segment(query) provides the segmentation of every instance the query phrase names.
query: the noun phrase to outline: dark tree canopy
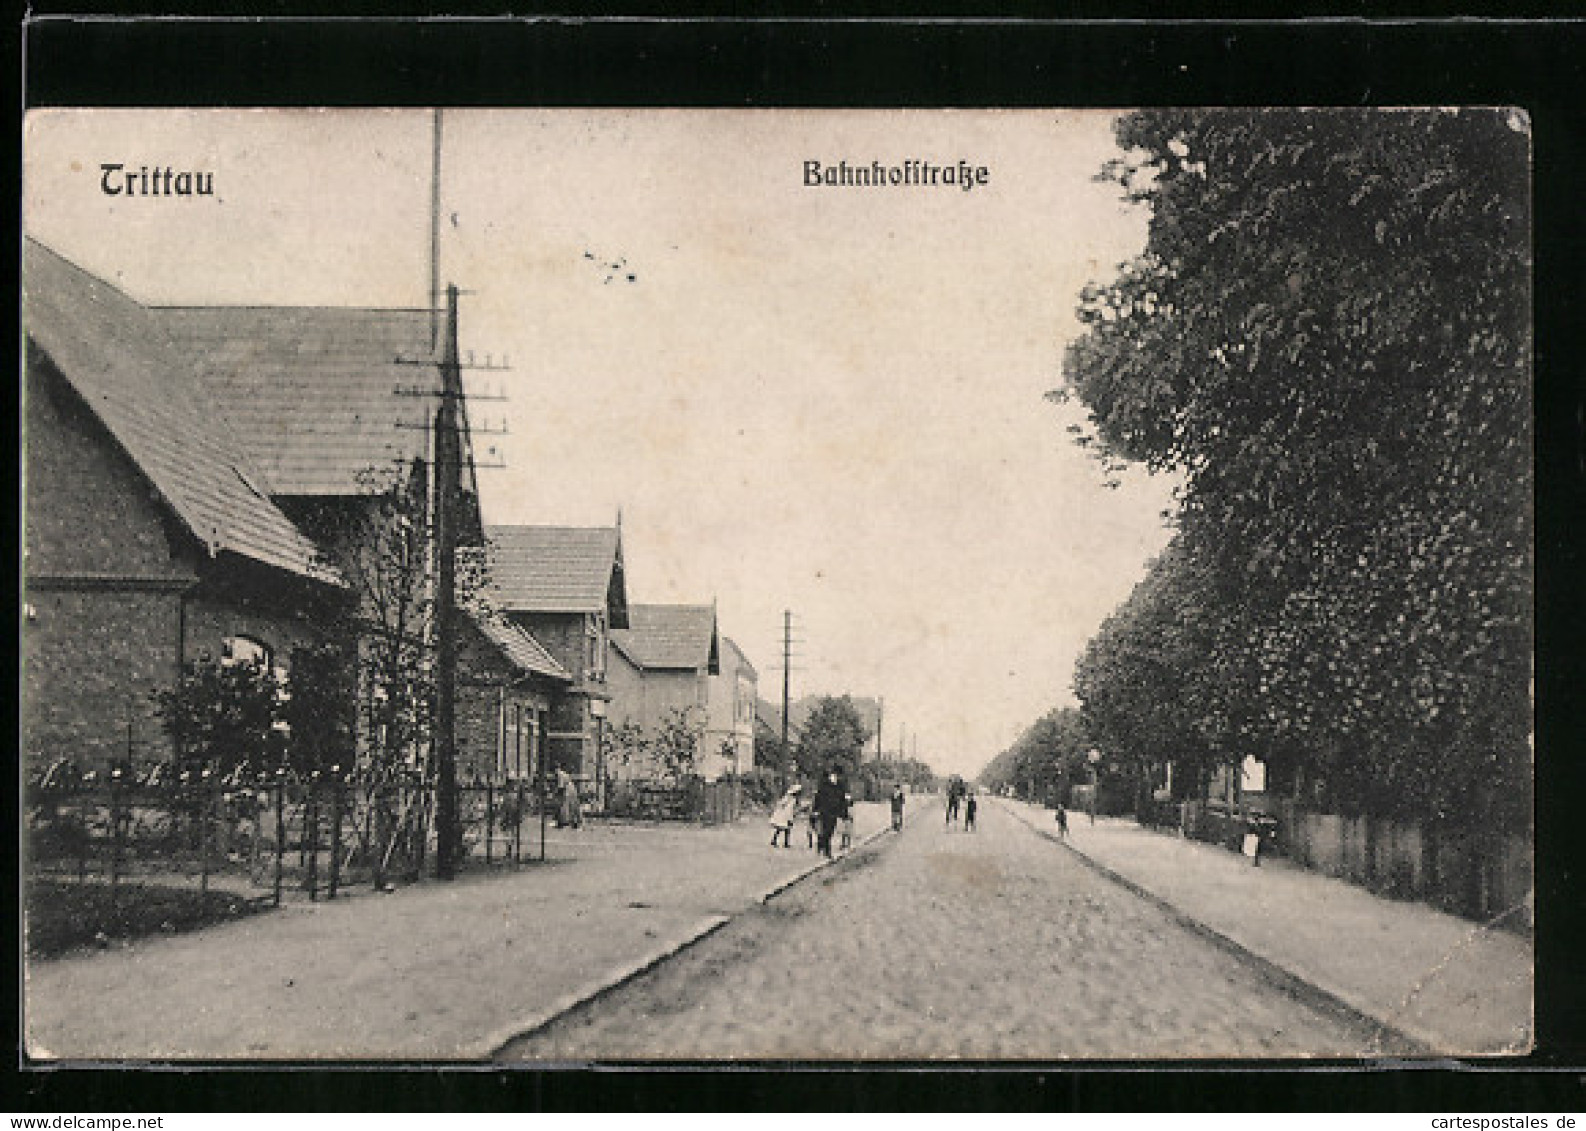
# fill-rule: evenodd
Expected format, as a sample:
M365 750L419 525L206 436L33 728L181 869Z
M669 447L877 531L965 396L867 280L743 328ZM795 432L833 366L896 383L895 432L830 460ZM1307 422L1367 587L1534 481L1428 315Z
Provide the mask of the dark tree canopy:
M1092 644L1075 676L1087 717L1117 743L1185 746L1208 757L1279 756L1316 773L1365 808L1390 803L1440 812L1529 775L1531 591L1529 124L1516 111L1150 111L1124 117L1116 131L1125 155L1102 174L1152 211L1146 254L1082 296L1083 335L1067 350L1064 391L1088 408L1094 434L1080 437L1109 461L1128 460L1183 474L1176 544Z
M852 774L859 764L869 734L851 697L845 695L841 697L824 697L817 701L803 726L797 756L800 772L806 775L817 775L835 763L846 773Z

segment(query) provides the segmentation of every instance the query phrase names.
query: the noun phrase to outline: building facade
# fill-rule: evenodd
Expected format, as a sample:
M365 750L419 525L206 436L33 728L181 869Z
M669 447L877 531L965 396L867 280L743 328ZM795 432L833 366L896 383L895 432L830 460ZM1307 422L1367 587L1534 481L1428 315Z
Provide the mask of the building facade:
M31 765L68 758L86 766L168 760L174 751L156 712L156 693L173 686L187 663L204 657L253 660L285 676L294 648L351 632L362 654L369 640L388 635L357 582L359 569L400 522L394 542L416 574L403 634L427 648L434 630L417 608L431 585L426 521L431 429L440 388L434 314L427 310L146 306L30 239L25 246L26 539L24 565L24 747ZM482 543L475 479L464 420L461 543ZM413 503L415 520L392 502ZM557 673L530 672L555 685Z
M203 656L253 659L283 671L295 646L317 641L326 609L345 599L344 585L267 493L264 477L227 421L209 410L196 370L145 307L32 240L25 246L26 408L23 681L24 753L31 770L65 758L85 769L168 760L174 751L157 715L155 694L174 685L185 663Z
M741 775L753 768L756 707L758 696L758 673L738 645L729 637L722 637L720 671L709 679L709 727L706 737L706 777L713 778L728 774Z
M613 661L611 666L612 724L636 727L645 738L657 738L666 727L682 727L693 733L693 767L709 781L723 773L723 759L710 743L720 720L712 714L712 683L721 673L721 644L713 605L632 605L629 610L629 628L613 632ZM653 776L657 769L642 758L630 758L626 776Z
M611 631L628 627L628 613L620 527L486 526L488 580L485 601L508 622L532 636L569 677L550 702L545 717L545 745L548 764L581 779L598 804L605 773L603 750L610 698L608 683Z

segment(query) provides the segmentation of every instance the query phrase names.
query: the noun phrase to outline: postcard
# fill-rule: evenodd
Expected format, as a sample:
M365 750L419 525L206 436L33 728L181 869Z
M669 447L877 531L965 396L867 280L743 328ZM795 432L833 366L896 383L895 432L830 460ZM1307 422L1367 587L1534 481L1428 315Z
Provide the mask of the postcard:
M27 115L24 144L24 1037L29 1062L734 1063L1169 1060L1518 1055L1533 1048L1531 123L1514 108L1398 110L45 109Z

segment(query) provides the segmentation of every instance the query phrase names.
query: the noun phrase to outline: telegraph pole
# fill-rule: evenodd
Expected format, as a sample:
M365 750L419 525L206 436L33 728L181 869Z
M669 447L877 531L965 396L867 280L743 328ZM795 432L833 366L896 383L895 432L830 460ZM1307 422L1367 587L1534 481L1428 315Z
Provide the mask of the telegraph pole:
M876 759L878 763L884 761L883 740L884 706L884 697L879 697L878 702L878 715L876 737Z
M442 110L438 107L433 110L430 257L429 302L430 315L431 349L435 350L439 344L438 310L440 299L439 270L441 158L442 150Z
M436 649L435 662L434 722L437 780L437 876L442 879L455 878L460 838L456 773L455 700L456 667L455 610L456 555L459 500L462 467L459 425L462 392L457 343L458 288L448 285L445 334L440 368L442 391L435 419L434 509L436 552L436 581L434 615Z
M790 783L788 748L790 696L791 626L791 610L784 610L784 642L781 735L782 782L784 792Z

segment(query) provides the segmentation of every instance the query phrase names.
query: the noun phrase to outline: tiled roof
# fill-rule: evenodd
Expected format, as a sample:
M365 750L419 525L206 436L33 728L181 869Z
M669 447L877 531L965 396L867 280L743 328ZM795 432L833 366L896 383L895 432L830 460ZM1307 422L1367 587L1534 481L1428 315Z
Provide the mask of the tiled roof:
M706 670L714 674L720 670L715 610L712 606L672 605L630 605L629 610L629 628L611 631L611 639L635 664L648 669L673 669Z
M382 472L425 456L427 417L434 409L439 377L431 347L431 314L427 310L273 307L169 307L153 309L173 339L196 359L211 400L224 414L280 496L359 494L369 472Z
M219 415L209 410L189 353L171 342L158 319L128 296L31 239L26 242L23 276L25 332L93 411L189 530L213 553L227 551L306 576L333 581L335 576L317 563L315 548L271 501L272 481L249 457L249 449Z
M496 607L509 612L596 612L610 608L613 627L626 627L626 599L619 530L615 527L582 528L549 526L487 526L484 531L489 544L489 601Z
M737 670L746 672L752 679L757 679L759 674L739 645L729 637L722 637L721 642Z
M522 670L569 682L572 677L560 663L527 631L498 617L485 614L472 617L482 635L494 645L511 662Z

